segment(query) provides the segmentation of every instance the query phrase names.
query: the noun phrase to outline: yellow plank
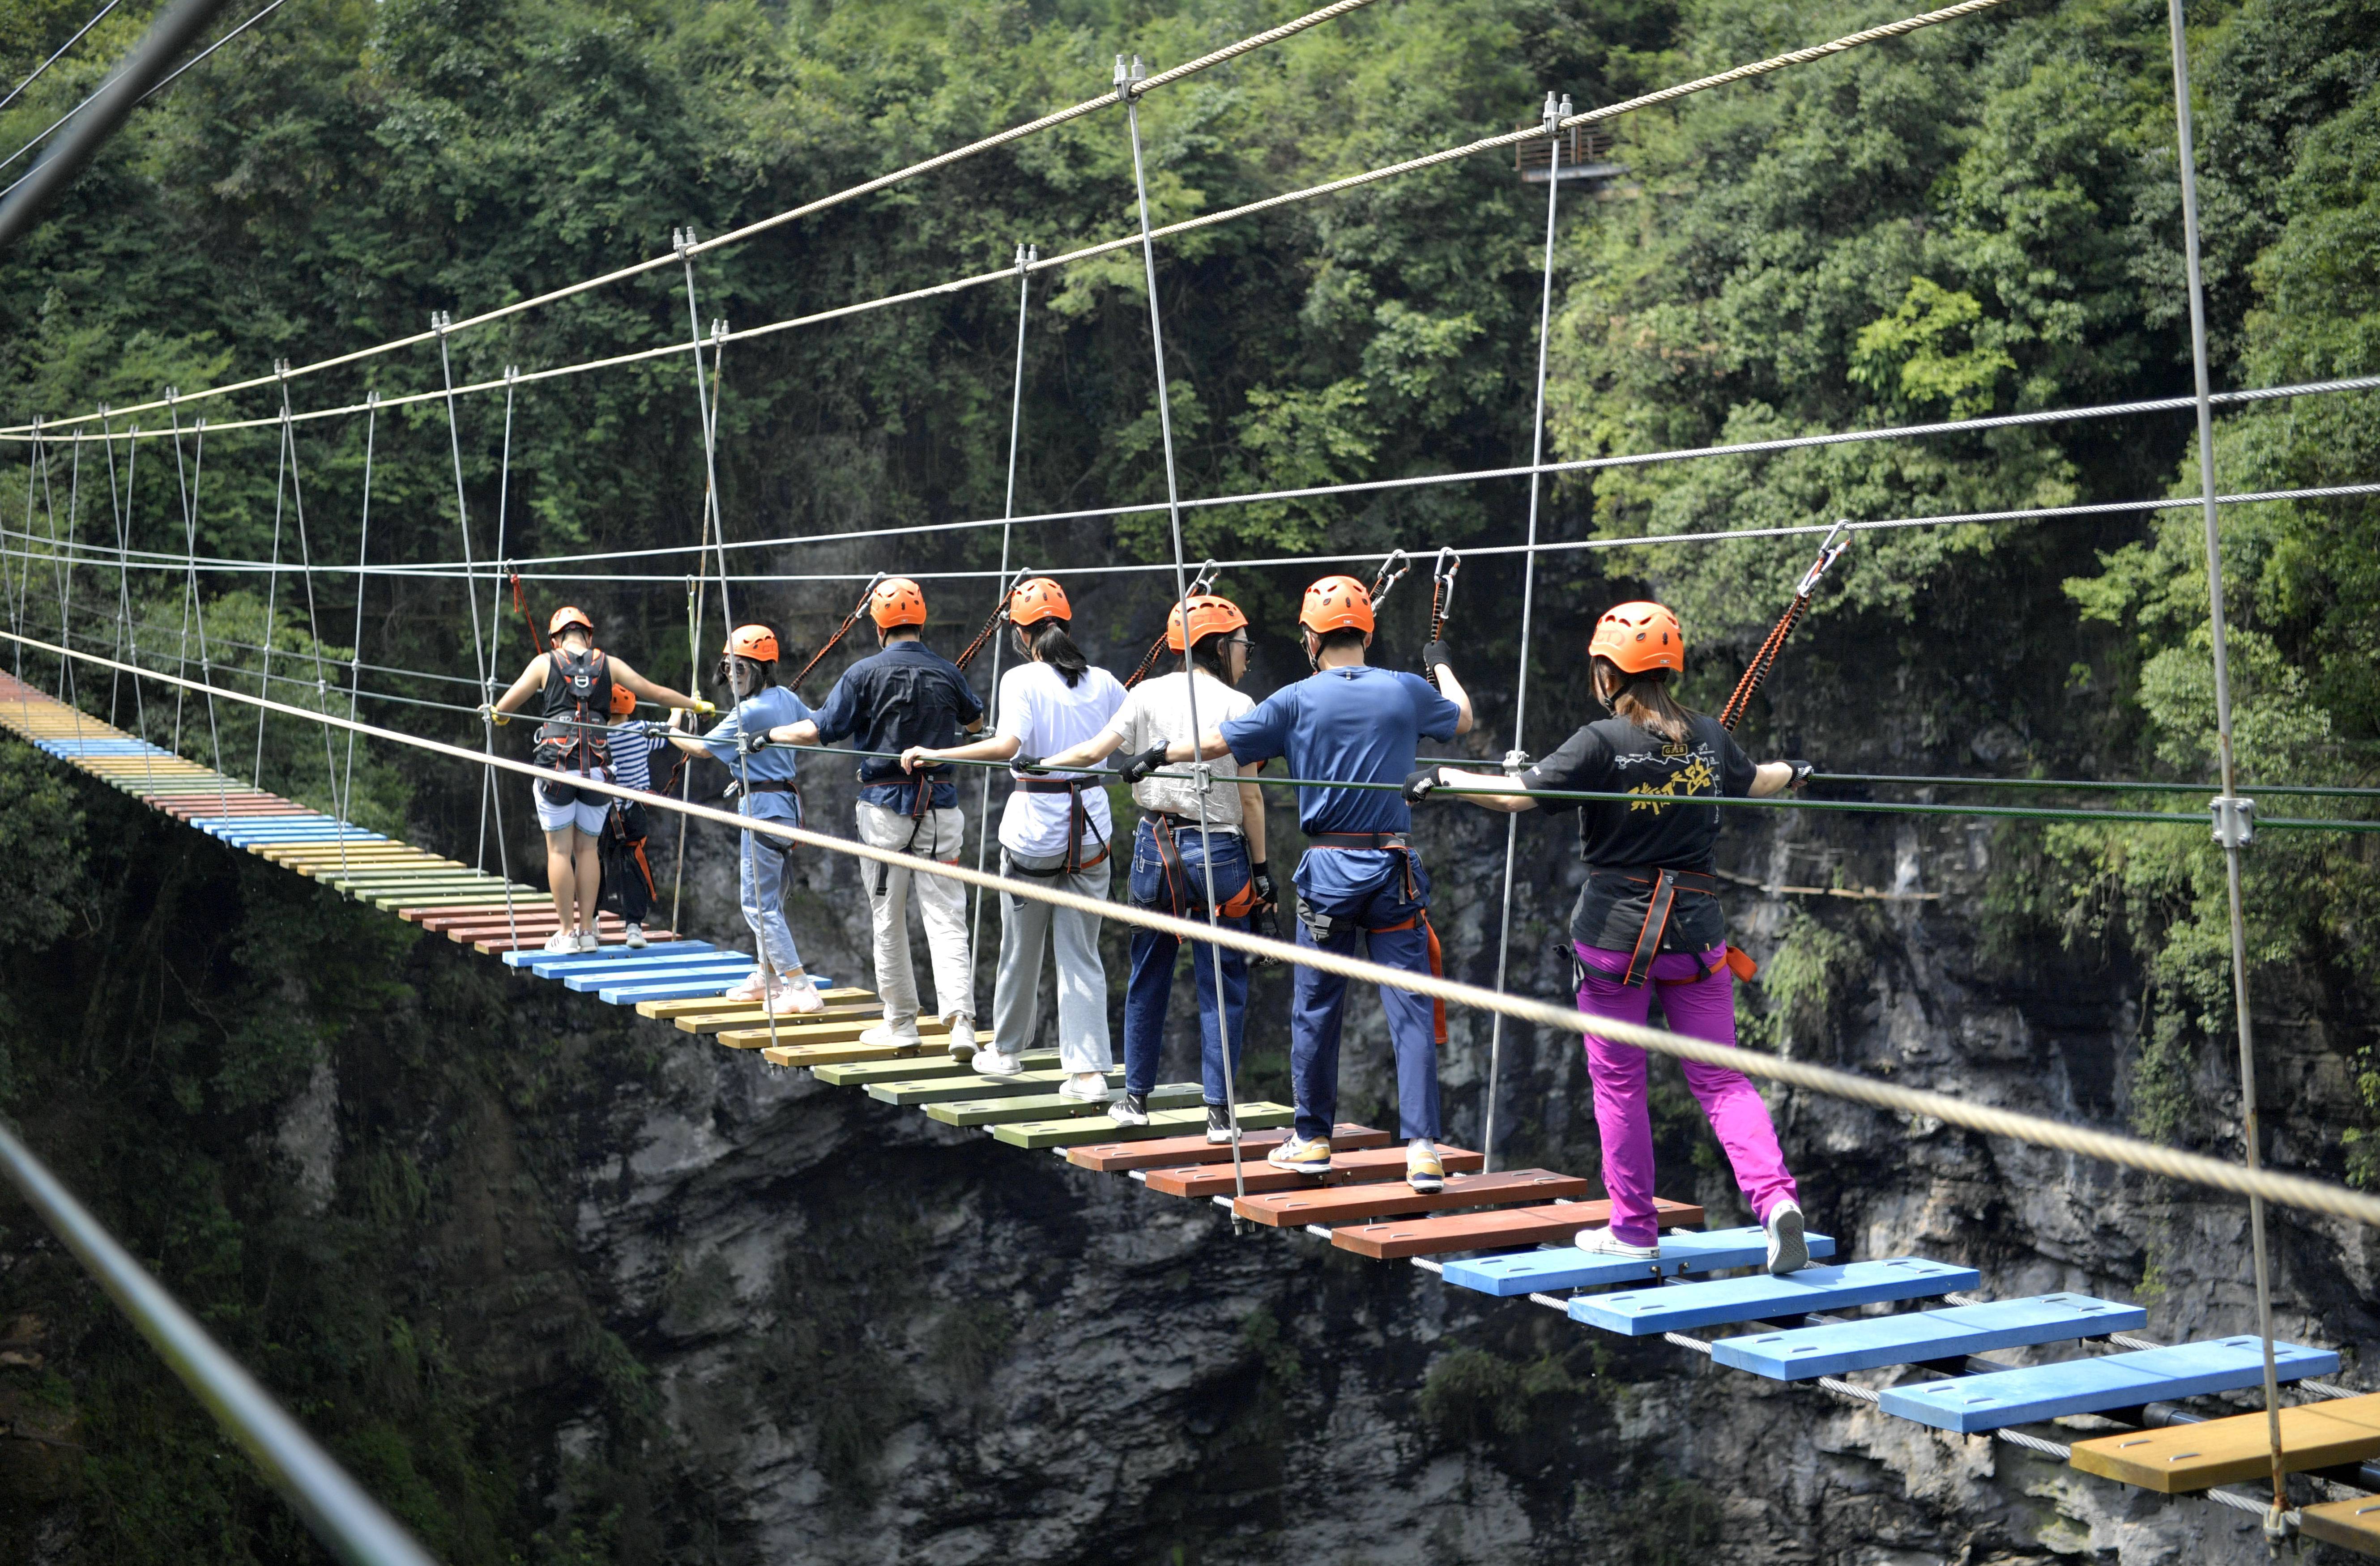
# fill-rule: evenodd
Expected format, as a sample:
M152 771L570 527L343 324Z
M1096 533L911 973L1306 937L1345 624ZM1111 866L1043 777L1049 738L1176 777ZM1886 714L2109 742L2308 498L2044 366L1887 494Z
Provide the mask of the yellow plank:
M673 1020L678 1017L718 1013L722 1005L717 997L682 1000L640 1002L635 1007L639 1015L659 1020ZM843 987L820 991L831 1006L857 1002L873 1005L877 999L873 992L859 988Z
M896 1058L905 1054L930 1053L945 1050L949 1026L936 1021L921 1021L919 1046L868 1046L858 1043L861 1034L880 1024L880 1017L868 1017L846 1022L811 1025L797 1028L784 1027L783 1017L773 1038L766 1025L722 1029L716 1036L716 1042L732 1049L770 1049L837 1050L844 1052L824 1055L807 1053L798 1060L776 1062L807 1064Z
M2185 1493L2267 1475L2270 1471L2270 1435L2266 1416L2262 1412L2192 1424L2098 1438L2073 1443L2070 1463L2078 1470L2163 1493ZM2279 1416L2284 1470L2297 1472L2380 1457L2380 1394L2282 1409Z
M2362 1497L2304 1507L2301 1514L2301 1531L2305 1536L2368 1556L2380 1556L2380 1497Z
M677 1030L697 1034L715 1033L723 1028L747 1026L765 1020L759 1002L722 1003L714 999L710 1011L681 1014L674 1019ZM847 1005L830 1005L827 1011L803 1018L789 1016L779 1018L779 1027L835 1026L846 1023L873 1024L881 1020L880 1005L873 1003L856 1003Z
M854 1041L843 1043L787 1045L769 1047L765 1035L759 1041L763 1059L775 1065L789 1067L810 1067L909 1059L943 1053L939 1044L922 1042L917 1047L865 1045ZM755 1047L740 1043L733 1047Z

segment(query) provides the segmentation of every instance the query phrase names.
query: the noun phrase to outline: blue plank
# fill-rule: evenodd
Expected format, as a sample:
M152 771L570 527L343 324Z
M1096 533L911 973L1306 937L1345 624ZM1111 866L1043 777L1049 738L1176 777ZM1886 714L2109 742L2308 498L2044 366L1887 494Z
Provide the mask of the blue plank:
M633 1006L642 1002L697 1000L722 996L742 979L746 970L738 970L707 981L694 978L649 985L640 983L603 988L596 990L599 999L607 1004Z
M2147 1325L2144 1308L2078 1294L2059 1293L1733 1337L1714 1343L1715 1362L1779 1379L1802 1379L1881 1366L1904 1365L2136 1329Z
M584 992L644 985L720 982L722 988L750 972L752 965L747 960L731 958L726 960L693 961L660 967L634 965L548 974L540 971L540 977L558 979L570 990Z
M516 965L528 967L541 978L563 978L598 974L611 975L650 974L697 966L751 967L751 958L736 952L691 953L652 960L641 960L643 953L619 946L601 948L599 953L528 953L531 960ZM599 954L617 952L620 957Z
M1765 1230L1753 1226L1707 1232L1674 1231L1662 1234L1656 1260L1637 1260L1594 1255L1571 1245L1447 1262L1442 1277L1446 1282L1503 1298L1603 1284L1638 1282L1655 1277L1682 1275L1766 1264L1767 1240ZM1805 1238L1814 1259L1833 1255L1835 1246L1830 1237L1810 1232Z
M1937 1428L1970 1433L2066 1415L2244 1389L2262 1384L2263 1363L2261 1340L2246 1336L2102 1356L1886 1390L1881 1396L1882 1411ZM2337 1353L2277 1341L2274 1346L2277 1379L2288 1382L2338 1371L2340 1362Z
M1837 1267L1813 1267L1781 1277L1760 1275L1572 1299L1568 1312L1574 1321L1633 1336L1773 1318L1872 1303L1936 1296L1980 1284L1976 1270L1912 1256Z
M693 940L653 943L642 949L630 950L625 947L605 947L599 953L584 955L577 960L589 964L645 961L669 961L715 951L710 942ZM547 954L531 950L500 953L506 965L525 967L548 960Z

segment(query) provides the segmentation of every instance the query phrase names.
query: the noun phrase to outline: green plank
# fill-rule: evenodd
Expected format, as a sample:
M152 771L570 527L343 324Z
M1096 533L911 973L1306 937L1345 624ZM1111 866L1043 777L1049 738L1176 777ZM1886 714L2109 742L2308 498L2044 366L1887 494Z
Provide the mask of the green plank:
M1202 1107L1152 1112L1148 1126L1120 1126L1102 1115L1095 1120L1047 1121L1002 1124L993 1128L993 1136L1002 1143L1030 1149L1037 1149L1181 1135L1205 1128L1206 1114ZM1266 1102L1243 1102L1238 1107L1238 1121L1244 1130L1266 1130L1292 1124L1295 1111L1286 1106Z
M917 1081L935 1077L974 1075L970 1063L943 1055L929 1054L893 1060L821 1065L811 1069L816 1079L828 1085L867 1086L876 1083ZM1018 1058L1028 1070L1041 1070L1055 1065L1060 1058L1056 1050L1030 1051Z
M1060 1069L1024 1072L1011 1078L981 1075L956 1075L873 1083L867 1086L868 1095L880 1101L906 1107L936 1102L1009 1098L1050 1092L1063 1083L1071 1074ZM1111 1088L1121 1088L1123 1081L1121 1067L1104 1074Z
M944 1123L962 1126L991 1125L1007 1123L1065 1119L1094 1115L1106 1119L1107 1102L1087 1102L1055 1094L929 1104L924 1109L929 1117ZM1150 1109L1174 1109L1203 1106L1203 1088L1196 1083L1161 1084L1148 1096Z
M500 886L490 892L457 893L401 893L379 892L359 896L358 900L389 911L403 908L469 908L504 904L504 889ZM512 899L523 911L551 910L552 896L542 890L516 886ZM493 917L504 917L500 905Z

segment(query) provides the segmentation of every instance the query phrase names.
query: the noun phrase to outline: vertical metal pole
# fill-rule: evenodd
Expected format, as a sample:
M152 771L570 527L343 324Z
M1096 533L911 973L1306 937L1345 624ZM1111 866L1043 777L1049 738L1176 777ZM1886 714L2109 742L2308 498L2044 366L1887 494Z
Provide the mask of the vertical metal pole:
M1524 577L1512 749L1507 758L1507 771L1517 765L1522 753L1529 681L1536 550L1538 537L1552 293L1561 148L1560 122L1571 114L1570 101L1548 91L1544 111L1549 146L1548 178L1538 356L1536 364ZM1518 815L1508 815L1506 851L1501 890L1496 990L1504 993L1509 973L1511 927L1517 853ZM1490 1057L1482 1140L1483 1171L1493 1172L1496 1155L1495 1129L1505 1018L1499 1013L1491 1019Z
M286 472L293 440L285 397L286 361L275 360L275 373L285 378L285 399L280 424L280 443L277 456L275 498L271 568L268 574L268 597L263 625L259 696L269 698L270 666L277 611L277 590ZM266 707L258 707L255 761L251 775L256 787L261 791L261 759L268 712Z
M1002 524L999 589L1005 594L1010 584L1012 531L1018 465L1022 392L1029 292L1029 266L1038 260L1038 248L1019 244L1014 256L1020 289L1012 397L1012 416ZM990 832L989 812L993 768L981 769L977 871L985 870ZM987 726L996 731L1000 666L1006 637L995 635L991 641L990 693ZM983 904L983 888L977 887L971 916L969 951L971 962L980 951L980 918Z
M2195 179L2193 133L2182 0L2168 0L2192 340L2219 770L2223 797L2216 806L2216 834L2225 850L2229 937L2240 1074L2244 1162L2252 1171L2261 1167L2261 1127L2244 931L2241 856L2249 817L2237 799L2233 732L2226 638L2226 620L2211 409L2211 386ZM2273 1341L2270 1270L2264 1202L2250 1196L2252 1244L2271 1460L2272 1506L2265 1523L2268 1543L2286 1536L2282 1517L2287 1502Z
M1191 730L1192 768L1200 796L1198 825L1208 923L1216 927L1220 917L1213 875L1208 818L1212 783L1210 769L1199 753L1201 734L1196 697L1196 666L1191 657L1188 629L1188 579L1176 467L1171 427L1169 389L1144 162L1133 84L1145 78L1145 68L1135 56L1128 73L1122 55L1117 56L1114 86L1127 112L1149 314L1179 613L1183 615L1185 694ZM1244 1156L1236 1112L1236 1090L1221 945L1209 941L1217 1003L1217 1029L1231 1136L1235 1201L1245 1195ZM1234 1209L1235 1233L1241 1221Z
M458 416L455 398L448 338L451 312L433 312L431 323L438 337L460 534L465 563L465 593L474 637L474 666L481 680L483 704L492 704L494 695L489 658L476 596L476 565L473 558L467 500L459 451ZM484 753L492 759L493 755L493 718L482 716ZM507 893L508 924L515 950L518 947L517 923L511 918L509 890ZM483 768L483 787L492 790L496 786L492 766ZM474 867L484 871L484 839L481 843Z
M500 658L503 623L502 601L505 576L504 558L508 516L509 469L514 422L517 366L505 366L505 404L498 497L498 528L492 562L494 567L491 599L487 665L482 674L483 699L492 700L496 686L496 661ZM477 858L483 864L491 804L501 805L496 797L497 779L494 769L484 769Z
M367 449L362 479L359 534L353 634L350 664L349 721L357 718L360 679L360 648L364 613L364 591L368 577L364 572L368 562L370 503L375 456L377 410L380 399L377 389L367 393ZM352 776L357 732L351 728L346 733L346 764L339 815L343 856L345 836L352 818Z
M291 505L299 552L308 617L308 631L316 670L316 710L326 714L330 706L316 596L311 574L310 549L303 512L302 468L297 450L285 376L282 382L284 428L287 437ZM319 726L325 751L325 789L331 791L334 816L338 803L335 791L336 761L331 728L327 724ZM341 851L344 870L345 851L343 834Z

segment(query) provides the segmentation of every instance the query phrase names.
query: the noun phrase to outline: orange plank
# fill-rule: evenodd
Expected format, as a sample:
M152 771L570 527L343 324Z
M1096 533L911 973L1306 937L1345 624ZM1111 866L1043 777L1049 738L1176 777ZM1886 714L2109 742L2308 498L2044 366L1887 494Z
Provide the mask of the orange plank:
M1208 1144L1203 1135L1155 1139L1093 1144L1066 1148L1068 1159L1078 1167L1104 1173L1198 1163L1230 1164L1232 1154L1229 1145ZM1352 1123L1335 1125L1330 1138L1335 1151L1384 1147L1391 1140L1386 1133ZM1290 1135L1285 1129L1245 1132L1240 1142L1244 1159L1259 1160Z
M1403 1186L1368 1184L1246 1196L1234 1205L1237 1215L1261 1224L1277 1227L1357 1222L1402 1215L1584 1197L1590 1186L1585 1178L1536 1169L1478 1175L1450 1175L1439 1192L1425 1194Z
M1249 1193L1293 1192L1371 1182L1402 1181L1405 1171L1405 1154L1402 1147L1381 1147L1339 1152L1336 1139L1330 1171L1318 1177L1274 1168L1257 1155L1245 1161L1244 1186L1236 1186L1229 1163L1209 1162L1147 1171L1144 1180L1150 1192L1194 1198L1232 1195L1239 1187ZM1438 1152L1448 1174L1478 1172L1485 1161L1478 1152L1441 1145Z
M1570 1243L1580 1230L1609 1222L1609 1201L1598 1199L1435 1218L1425 1217L1375 1224L1342 1226L1332 1232L1332 1242L1339 1247L1378 1260ZM1657 1199L1657 1219L1661 1228L1701 1228L1705 1216L1700 1207Z

